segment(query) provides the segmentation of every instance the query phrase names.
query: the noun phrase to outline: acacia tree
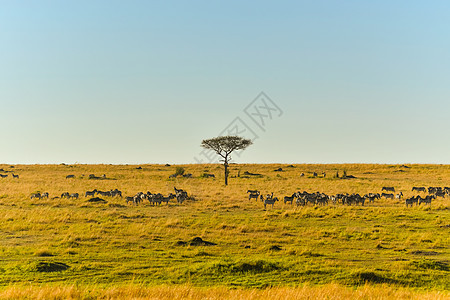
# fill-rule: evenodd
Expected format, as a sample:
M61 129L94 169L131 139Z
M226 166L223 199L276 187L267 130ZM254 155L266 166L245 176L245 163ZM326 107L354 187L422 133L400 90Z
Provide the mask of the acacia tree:
M225 185L229 184L228 183L228 163L231 159L230 155L233 151L238 150L243 150L252 144L252 141L238 136L221 136L201 141L203 142L200 145L206 149L210 149L214 151L224 159L220 160L224 162L225 176Z

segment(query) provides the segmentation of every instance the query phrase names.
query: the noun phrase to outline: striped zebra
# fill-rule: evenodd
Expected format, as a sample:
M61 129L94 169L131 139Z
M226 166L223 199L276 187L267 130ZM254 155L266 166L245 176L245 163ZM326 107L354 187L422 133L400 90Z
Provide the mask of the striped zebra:
M266 209L266 205L272 205L272 209L274 207L274 203L277 201L279 201L277 197L276 197L269 199L265 199L264 202L264 209Z
M378 198L379 200L380 196L379 194L370 193L365 195L364 194L364 198L369 200L369 203L374 203L374 200Z
M163 197L161 198L161 202L165 202L168 206L170 200L175 198L176 196L174 194L170 193L167 197Z
M260 193L258 190L248 190L247 193L249 193L249 200L251 200L253 198L257 200L258 200Z
M388 191L395 192L395 188L393 187L382 187L382 191Z
M86 197L90 196L91 197L95 196L97 192L97 190L95 189L92 191L86 191L85 196Z
M69 192L65 192L61 194L61 198L69 198L70 195Z
M285 196L284 199L284 204L287 204L285 203L290 202L291 206L293 203L293 201L296 196L296 193L295 193L290 196Z
M188 198L188 193L182 189L178 189L175 187L174 186L175 195L178 203L181 204Z
M117 196L122 197L122 192L120 190L116 189L115 190L111 190L111 195L112 197L116 197Z
M30 199L41 199L41 194L39 193L33 193L32 195L31 193Z
M19 175L13 174L12 173L12 177L15 178L19 178Z
M48 199L49 197L49 193L47 192L45 192L41 194L41 198L47 198Z
M69 199L78 199L79 198L79 194L77 193L73 193L69 195Z
M396 193L395 198L400 200L403 196L403 193L401 192L397 194Z
M322 194L317 194L316 197L316 203L322 205L328 205L328 196L326 194L320 193Z
M394 194L390 193L383 193L382 192L381 197L385 197L387 199L394 199Z
M149 192L146 194L145 195L146 199L148 200L150 204L154 206L155 205L160 205L163 200L167 201L167 199L163 199L165 198L161 193L155 194L153 194ZM173 194L169 194L169 195L169 197L173 197L170 195L174 195ZM168 200L169 202L170 200L170 199ZM168 202L167 203L168 205Z
M107 192L100 191L95 192L98 194L96 195L107 196L111 196L111 191L105 191Z
M433 199L437 198L433 195L428 195L424 198L420 198L418 204L419 206L421 203L425 203L426 204L431 205L432 198Z
M410 197L412 198L405 199L405 204L407 208L408 206L408 204L411 208L416 200L417 202L416 197Z
M307 194L305 197L305 205L309 204L307 203L312 203L314 206L316 203L316 199L315 194Z
M180 193L176 195L176 197L178 204L181 204L186 200L188 196L186 192L182 193Z
M133 202L136 206L137 205L145 199L147 199L147 195L142 192L138 192L134 197L133 195Z
M304 206L306 205L305 198L304 200L303 196L298 196L297 194L296 205L299 206Z
M128 202L130 202L134 204L134 197L128 196L124 198L126 199L125 200L128 205Z

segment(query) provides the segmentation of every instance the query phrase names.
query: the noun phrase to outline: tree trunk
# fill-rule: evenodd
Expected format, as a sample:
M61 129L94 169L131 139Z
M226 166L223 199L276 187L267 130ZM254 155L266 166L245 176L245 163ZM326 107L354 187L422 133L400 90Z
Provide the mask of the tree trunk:
M225 185L228 185L228 163L226 158L224 163L225 175Z

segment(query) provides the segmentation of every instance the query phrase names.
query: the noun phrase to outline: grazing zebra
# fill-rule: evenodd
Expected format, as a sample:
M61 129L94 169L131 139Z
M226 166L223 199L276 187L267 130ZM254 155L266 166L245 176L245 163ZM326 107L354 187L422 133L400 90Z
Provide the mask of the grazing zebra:
M300 177L304 177L305 175L306 174L302 173L301 172Z
M19 178L19 175L12 174L12 177L15 178Z
M428 189L428 193L431 194L435 193L442 190L442 188L440 187L429 187Z
M156 194L153 194L152 197L148 198L150 203L153 205L160 205L162 201L162 199L165 197L160 193Z
M319 175L315 172L313 172L313 177L317 177Z
M397 194L396 193L395 198L400 200L403 196L403 193L401 192Z
M9 176L6 174L2 175L4 174L0 174L1 179L2 178L5 178Z
M425 192L426 192L426 188L424 187L414 187L413 186L412 191Z
M258 200L260 193L259 191L255 190L248 190L247 193L249 193L249 200L252 200L250 199L255 198L257 200Z
M328 197L327 195L322 193L323 194L316 194L316 203L322 205L328 205Z
M33 193L32 195L31 193L30 199L41 199L41 194L39 193Z
M420 198L418 204L419 206L422 202L423 203L430 205L431 205L432 198L433 199L435 199L435 196L433 195L428 195L424 198Z
M70 194L67 192L65 192L61 194L60 198L69 198Z
M385 197L387 199L394 199L394 194L390 193L383 193L382 192L381 197Z
M95 188L93 191L86 191L85 196L86 197L91 196L95 196L97 191Z
M133 202L136 206L137 205L145 199L147 198L147 195L142 192L138 192L134 197L133 195Z
M382 191L390 191L395 192L395 188L393 187L382 187Z
M166 202L167 206L168 205L170 200L175 198L176 196L174 194L170 193L167 197L163 197L161 198L161 202Z
M264 202L264 209L266 209L266 205L272 205L272 209L273 207L275 202L278 201L279 201L277 197L274 198L269 199L265 199Z
M48 200L49 196L49 194L50 193L46 192L41 194L41 198L47 198Z
M107 192L100 191L95 192L97 193L97 195L107 196L111 196L111 191L105 191Z
M176 195L177 202L180 204L182 204L187 198L187 194L186 192L184 193L180 193Z
M66 179L75 178L75 175L68 175L67 174Z
M445 198L446 194L447 193L442 190L438 190L440 191L437 191L433 194L437 197L440 197Z
M79 198L79 194L77 193L73 193L69 195L69 199L78 199Z
M306 204L305 199L301 196L297 196L296 203L297 206L305 206Z
M174 189L177 200L178 203L181 204L188 198L188 196L187 192L182 189L177 189L175 186Z
M316 199L315 194L307 194L305 197L305 204L306 206L309 202L313 204L314 206L316 203Z
M360 203L362 207L363 205L364 207L365 202L365 198L358 195L359 196L356 200L356 204Z
M116 189L111 191L111 196L113 197L118 196L122 197L122 192L120 190Z
M377 194L370 193L365 195L364 194L364 198L369 200L369 203L374 203L374 201L377 197L379 200L380 196L381 195Z
M413 197L406 199L405 200L405 204L407 208L409 204L412 207L414 203L417 203L417 198L413 196ZM418 195L417 197L419 197Z
M134 201L134 197L127 196L126 198L125 196L125 198L127 205L129 201L130 202L134 204L135 202Z
M296 193L292 194L292 196L285 196L284 199L284 204L287 204L285 203L290 202L291 206L293 203L293 201L296 196Z

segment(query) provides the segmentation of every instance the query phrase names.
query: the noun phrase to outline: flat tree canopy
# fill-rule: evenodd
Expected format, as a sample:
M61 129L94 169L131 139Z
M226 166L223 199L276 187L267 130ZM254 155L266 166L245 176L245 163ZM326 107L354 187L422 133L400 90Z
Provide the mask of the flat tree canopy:
M229 184L228 183L228 161L232 158L228 156L234 151L237 150L243 150L252 144L252 141L238 136L222 136L216 137L211 139L203 140L201 146L207 149L214 150L217 154L223 158L225 170L225 185Z

